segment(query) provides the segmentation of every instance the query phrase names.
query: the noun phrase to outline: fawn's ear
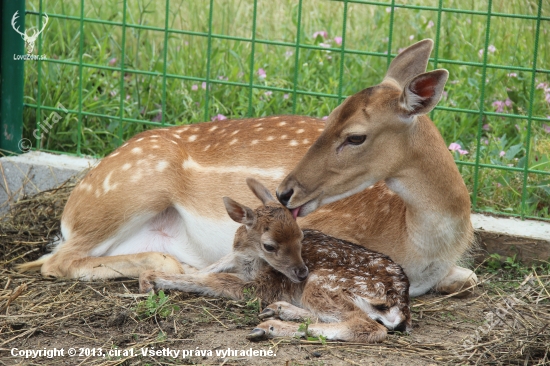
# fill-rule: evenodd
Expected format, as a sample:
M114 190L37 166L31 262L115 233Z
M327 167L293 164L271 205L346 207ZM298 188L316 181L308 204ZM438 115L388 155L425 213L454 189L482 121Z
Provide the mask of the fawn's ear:
M250 229L254 224L256 218L254 212L249 208L245 206L240 204L228 197L223 197L224 203L227 211L229 215L235 222L246 225L247 229Z
M398 83L402 88L410 78L425 72L434 43L432 39L425 39L408 47L396 56L391 63L386 74L385 79L391 79Z
M268 189L258 181L256 179L252 178L247 178L246 181L248 186L255 195L256 197L262 201L264 205L268 203L269 202L277 202Z
M448 70L440 69L421 74L415 77L406 84L402 92L399 103L402 113L407 117L412 117L416 115L427 114L437 105L441 98L445 84L448 78Z

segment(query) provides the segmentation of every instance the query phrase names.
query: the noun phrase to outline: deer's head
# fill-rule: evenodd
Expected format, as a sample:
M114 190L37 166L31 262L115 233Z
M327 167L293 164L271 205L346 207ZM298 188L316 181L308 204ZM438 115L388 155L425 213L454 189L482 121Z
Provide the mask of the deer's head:
M325 129L291 173L284 179L277 189L277 195L281 203L292 210L294 216L304 216L321 206L355 194L381 180L391 178L405 168L413 149L409 148L414 142L420 116L430 112L440 100L448 74L446 70L425 71L433 43L430 39L419 42L407 48L393 60L385 77L381 84L364 90L348 98L329 115Z
M253 255L263 259L272 267L285 275L292 281L296 283L304 281L308 275L308 269L301 258L301 250L303 234L296 221L290 211L276 201L267 188L253 178L247 178L247 184L252 191L264 204L254 210L238 203L228 197L224 197L224 202L229 216L235 221L244 225L246 229L245 238L240 238L242 247L235 247L234 250L240 250L253 251Z
M16 26L16 21L19 17L18 15L18 11L16 11L12 18L11 24L13 28L17 33L21 35L25 42L27 47L28 54L31 54L34 48L35 43L38 37L44 30L47 24L49 19L47 15L48 14L44 14L44 22L42 26L42 29L38 30L34 28L30 28L24 32L19 31L19 26ZM32 31L33 33L29 35L26 34L29 32Z

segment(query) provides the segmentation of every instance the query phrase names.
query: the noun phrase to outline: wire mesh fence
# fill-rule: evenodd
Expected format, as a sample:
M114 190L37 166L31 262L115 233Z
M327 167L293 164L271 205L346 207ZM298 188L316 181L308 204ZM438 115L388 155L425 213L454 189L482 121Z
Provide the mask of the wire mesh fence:
M290 0L278 2L265 0L197 1L176 0L154 1L149 0L61 1L27 0L25 28L45 29L37 38L34 53L36 58L25 61L23 133L35 149L81 155L104 156L133 135L145 129L175 124L194 123L218 119L291 113L324 117L347 96L380 82L389 63L401 49L423 38L432 38L436 43L428 69L447 68L451 75L442 100L431 116L443 135L470 190L474 210L548 220L550 201L550 68L549 37L550 5L548 0L472 1L459 0L377 1L347 0Z

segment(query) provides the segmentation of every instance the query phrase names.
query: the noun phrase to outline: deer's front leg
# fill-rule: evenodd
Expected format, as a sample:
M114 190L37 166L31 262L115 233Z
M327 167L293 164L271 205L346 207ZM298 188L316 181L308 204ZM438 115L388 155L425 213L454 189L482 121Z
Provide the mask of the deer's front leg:
M238 300L244 297L243 291L246 285L245 281L235 274L219 273L170 274L158 271L151 270L141 273L139 280L140 292L145 293L157 289L172 289L181 291L197 293L204 295L230 298Z

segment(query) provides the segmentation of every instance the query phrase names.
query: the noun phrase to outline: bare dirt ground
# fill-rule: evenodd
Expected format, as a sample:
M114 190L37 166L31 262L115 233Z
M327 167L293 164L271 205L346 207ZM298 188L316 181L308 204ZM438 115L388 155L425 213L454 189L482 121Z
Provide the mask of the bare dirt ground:
M169 365L173 364L262 365L419 365L442 364L539 365L550 364L550 277L547 265L529 268L509 266L504 270L489 270L485 264L478 269L481 284L474 295L460 300L432 293L412 300L413 328L412 334L390 334L385 342L375 344L358 344L299 339L273 339L261 342L250 342L244 337L259 322L257 315L263 305L253 298L241 302L203 297L176 292L154 297L139 294L137 279L97 282L83 282L72 280L46 279L37 274L19 274L13 269L15 264L35 259L47 251L47 244L56 234L61 211L72 186L69 182L62 187L19 202L0 222L0 364L113 365ZM63 355L39 354L63 349Z

